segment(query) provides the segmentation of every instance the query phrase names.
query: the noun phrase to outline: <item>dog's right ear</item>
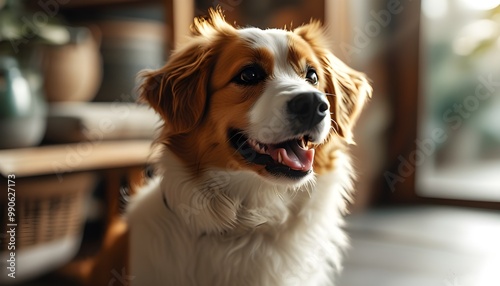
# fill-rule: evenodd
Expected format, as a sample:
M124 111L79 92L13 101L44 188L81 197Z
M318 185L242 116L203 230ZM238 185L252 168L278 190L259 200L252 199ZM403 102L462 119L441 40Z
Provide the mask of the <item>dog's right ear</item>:
M143 79L140 89L140 100L147 102L164 120L169 129L169 134L178 134L188 132L197 126L203 116L207 99L207 91L215 53L214 46L218 34L222 33L227 34L232 33L236 30L232 26L225 22L222 9L210 9L208 17L196 17L191 28L192 36L184 47L174 52L170 59L163 68L153 71L149 70L141 72L139 76Z
M207 99L207 91L210 74L210 69L209 64L211 55L210 48L207 43L202 44L198 41L193 41L189 45L173 54L170 59L164 67L158 70L150 70L142 71L139 76L143 79L140 89L140 100L146 102L162 117L169 129L169 134L176 134L189 132L198 124L202 117L204 112Z

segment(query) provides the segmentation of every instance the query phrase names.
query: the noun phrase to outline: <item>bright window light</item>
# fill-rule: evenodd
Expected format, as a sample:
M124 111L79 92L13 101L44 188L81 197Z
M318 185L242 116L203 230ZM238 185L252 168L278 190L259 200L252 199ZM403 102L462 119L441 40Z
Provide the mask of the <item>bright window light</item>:
M448 0L422 0L422 11L425 16L431 19L437 19L442 18L447 15L448 9Z
M467 8L477 10L490 10L497 7L499 4L500 6L500 0L461 0L462 4ZM423 2L433 2L431 1L427 0Z

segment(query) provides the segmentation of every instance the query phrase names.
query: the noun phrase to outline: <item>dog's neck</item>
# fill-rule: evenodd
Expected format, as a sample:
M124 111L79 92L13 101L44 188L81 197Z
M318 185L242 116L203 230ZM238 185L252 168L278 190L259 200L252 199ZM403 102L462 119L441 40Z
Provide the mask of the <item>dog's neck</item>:
M161 173L168 175L162 179L161 187L169 209L176 213L190 231L196 234L239 234L260 229L285 227L289 216L297 214L313 190L314 182L310 182L296 188L286 186L266 181L250 171L240 170L226 170L214 168L204 170L201 177L193 177L184 164L175 154L165 147L160 162Z

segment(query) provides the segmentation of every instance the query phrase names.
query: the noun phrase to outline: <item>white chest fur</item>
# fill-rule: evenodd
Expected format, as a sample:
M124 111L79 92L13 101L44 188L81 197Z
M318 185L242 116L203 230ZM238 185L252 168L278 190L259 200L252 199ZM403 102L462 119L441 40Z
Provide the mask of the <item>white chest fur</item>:
M339 269L342 248L346 246L346 239L340 227L342 223L341 211L344 207L345 190L351 188L349 162L340 160L336 172L316 178L316 182L307 185L307 190L289 190L273 187L252 174L242 173L232 173L224 184L215 184L216 188L208 197L200 183L189 179L181 167L173 168L172 162L180 163L174 158L169 157L169 167L163 170L164 177L153 181L131 203L128 214L130 226L131 267L132 285L177 285L214 285L220 286L249 285L331 285L335 270ZM212 176L223 171L207 172Z

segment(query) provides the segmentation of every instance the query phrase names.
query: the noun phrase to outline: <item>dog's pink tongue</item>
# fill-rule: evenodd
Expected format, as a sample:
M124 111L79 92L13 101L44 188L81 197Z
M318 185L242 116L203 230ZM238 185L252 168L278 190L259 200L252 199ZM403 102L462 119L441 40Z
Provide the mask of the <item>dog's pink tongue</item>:
M311 169L313 164L315 149L304 149L300 148L296 142L289 142L283 147L271 146L268 151L273 160L278 162L289 167L294 170L307 171ZM279 158L281 155L281 163Z

